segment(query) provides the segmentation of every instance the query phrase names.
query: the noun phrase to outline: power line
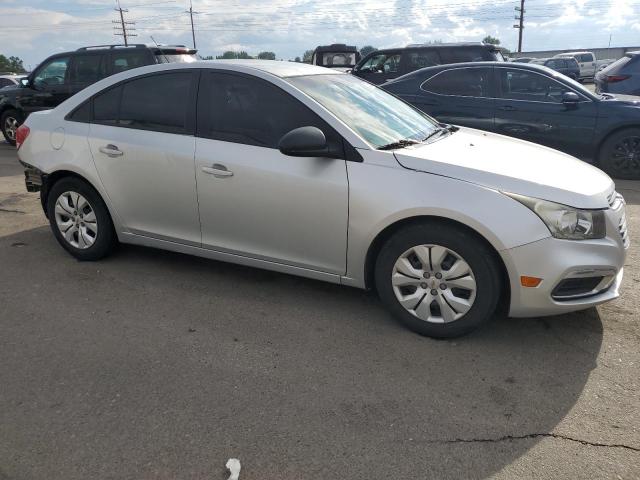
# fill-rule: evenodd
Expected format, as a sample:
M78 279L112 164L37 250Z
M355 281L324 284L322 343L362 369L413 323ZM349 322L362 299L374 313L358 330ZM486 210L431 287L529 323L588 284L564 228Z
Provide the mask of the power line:
M192 0L190 0L190 5L189 10L185 13L189 13L190 17L192 35L193 43L193 48L196 49L195 30L194 31L193 13L197 14L201 12L195 12L193 11Z
M125 46L128 46L128 37L137 36L137 34L129 32L135 31L135 21L124 21L124 12L128 12L128 9L123 9L120 4L120 0L116 0L118 8L114 9L119 12L120 18L121 27L114 26L114 35L119 36L123 36ZM111 22L117 24L118 22L116 19ZM130 30L127 33L127 27Z
M519 24L513 26L518 29L518 48L517 52L520 53L522 52L522 41L524 25L524 16L525 10L524 8L525 0L520 0L520 7L515 7L515 11L519 11L519 17L516 17L516 19L519 19Z

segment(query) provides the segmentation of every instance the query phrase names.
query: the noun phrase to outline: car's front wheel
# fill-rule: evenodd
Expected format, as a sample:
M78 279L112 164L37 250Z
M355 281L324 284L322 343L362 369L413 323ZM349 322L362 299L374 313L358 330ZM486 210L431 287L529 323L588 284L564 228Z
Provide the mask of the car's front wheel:
M612 177L620 179L636 180L640 179L640 128L628 128L617 132L609 136L604 142L600 150L599 161L599 166Z
M0 128L6 141L10 144L14 146L16 145L16 133L18 128L22 122L22 117L18 111L13 109L10 109L3 112L0 116Z
M501 293L500 271L490 249L472 233L462 228L434 221L407 227L389 238L380 250L375 269L376 286L381 300L396 317L412 330L431 337L444 338L459 336L470 332L489 320L494 313Z
M79 260L97 260L109 254L117 242L111 218L107 208L99 194L87 182L75 177L68 177L58 181L51 187L47 199L47 211L51 227L58 242L70 253Z

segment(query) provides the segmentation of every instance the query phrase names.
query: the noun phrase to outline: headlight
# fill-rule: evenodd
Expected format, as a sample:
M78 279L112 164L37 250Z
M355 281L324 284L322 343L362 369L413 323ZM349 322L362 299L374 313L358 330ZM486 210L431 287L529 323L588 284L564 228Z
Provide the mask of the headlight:
M583 210L556 203L525 196L502 192L521 203L536 213L549 229L553 237L561 239L576 240L583 240L604 238L606 234L605 218L605 214L604 210Z

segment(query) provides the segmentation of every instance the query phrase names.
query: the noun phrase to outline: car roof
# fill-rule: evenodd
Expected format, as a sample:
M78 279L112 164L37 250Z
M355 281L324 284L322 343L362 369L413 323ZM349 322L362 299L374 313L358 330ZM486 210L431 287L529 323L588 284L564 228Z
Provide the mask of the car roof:
M178 64L183 66L188 65L192 68L214 68L218 67L227 68L235 66L243 70L247 69L261 71L282 78L298 76L329 74L345 74L336 70L314 65L296 62L268 60L240 59L238 60L211 60L195 62L187 64Z

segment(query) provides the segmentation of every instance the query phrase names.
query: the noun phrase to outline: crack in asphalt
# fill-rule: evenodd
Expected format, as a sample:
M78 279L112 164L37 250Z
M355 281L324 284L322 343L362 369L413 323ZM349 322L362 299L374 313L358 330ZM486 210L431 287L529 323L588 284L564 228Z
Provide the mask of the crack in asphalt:
M8 209L4 208L0 208L0 212L14 213L21 214L26 214L26 212L18 210Z
M559 434L549 433L531 433L533 434L517 435L507 435L495 438L473 438L469 439L459 438L447 440L435 440L429 441L426 443L435 444L475 443L497 443L505 441L520 440L539 438L552 438L569 441L588 446L612 448L618 448L630 450L636 452L640 452L640 448L623 444L612 444L592 442L571 437Z

